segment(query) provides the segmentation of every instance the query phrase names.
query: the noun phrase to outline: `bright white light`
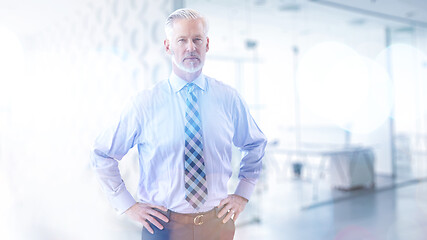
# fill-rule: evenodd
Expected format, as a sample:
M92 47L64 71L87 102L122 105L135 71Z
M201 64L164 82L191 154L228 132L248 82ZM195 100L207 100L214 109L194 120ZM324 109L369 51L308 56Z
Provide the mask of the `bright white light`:
M395 92L395 105L394 114L400 130L403 130L411 132L416 130L417 121L422 119L427 106L425 103L427 100L425 93L427 90L427 86L425 83L425 79L427 75L427 69L423 66L427 61L427 56L419 50L407 44L394 44L380 53L376 59L378 63L385 67L390 67L393 79Z
M362 101L368 94L367 89L369 88L368 75L368 70L363 61L355 51L345 45L335 42L326 42L318 45L309 50L301 60L297 73L298 91L302 106L327 119L341 126L347 125L355 113L362 105Z
M0 107L4 107L4 105L9 104L14 93L18 87L24 70L24 53L23 48L18 38L13 32L6 28L0 25Z
M309 110L339 126L350 131L360 133L367 133L379 127L388 117L391 107L391 91L389 78L385 70L379 65L367 59L362 57L355 51L349 47L343 44L335 42L326 42L318 45L309 50L302 59L297 73L298 91L302 107Z
M8 179L5 178L6 174L4 174L4 172L0 170L0 187L2 190L0 201L0 223L3 227L0 230L0 238L3 239L12 239L10 233L11 235L11 228L14 227L10 225L12 214L13 214L11 210L12 208L13 199L12 196L8 182Z
M384 68L377 63L369 59L365 58L365 63L369 70L368 79L370 83L367 95L362 104L362 106L356 114L354 119L351 120L350 130L354 133L359 133L363 134L371 132L382 125L388 120L393 104L393 88L388 74Z
M12 106L12 98L16 97L16 92L22 79L24 55L23 49L17 36L5 27L0 26L0 189L2 189L0 196L0 225L3 226L0 230L0 239L13 239L12 235L13 231L13 218L15 214L12 209L13 204L15 201L11 187L11 183L9 178L11 169L8 160L11 160L10 155L11 150L9 145L10 139L6 138L11 133L10 118L10 114Z

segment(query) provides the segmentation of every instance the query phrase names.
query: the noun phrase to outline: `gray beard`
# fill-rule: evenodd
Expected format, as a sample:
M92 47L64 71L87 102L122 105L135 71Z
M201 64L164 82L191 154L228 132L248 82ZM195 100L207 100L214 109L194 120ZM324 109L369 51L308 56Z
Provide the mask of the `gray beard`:
M194 73L202 69L203 67L203 63L199 64L198 67L191 66L193 67L190 68L186 67L181 63L176 62L175 55L173 52L171 56L172 61L175 65L176 66L181 70L188 73Z

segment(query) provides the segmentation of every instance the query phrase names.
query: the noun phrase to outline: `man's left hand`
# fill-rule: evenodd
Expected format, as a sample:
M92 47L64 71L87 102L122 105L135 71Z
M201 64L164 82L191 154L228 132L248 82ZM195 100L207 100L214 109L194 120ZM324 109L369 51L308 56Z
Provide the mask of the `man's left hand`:
M220 209L221 209L218 215L218 219L222 217L226 214L225 218L223 219L223 223L225 223L231 219L233 216L233 220L235 223L239 215L244 209L248 201L247 199L235 194L230 194L229 196L221 201L218 207Z

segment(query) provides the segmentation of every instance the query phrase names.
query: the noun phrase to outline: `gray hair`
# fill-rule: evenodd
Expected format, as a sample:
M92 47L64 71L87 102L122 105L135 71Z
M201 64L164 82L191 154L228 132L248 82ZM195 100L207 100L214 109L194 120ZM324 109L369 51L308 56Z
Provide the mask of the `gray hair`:
M177 10L170 14L166 20L165 25L165 31L167 39L170 39L171 36L173 31L173 24L176 19L189 19L187 20L196 19L201 19L202 21L203 26L205 35L207 36L208 32L208 26L207 19L198 12L195 10L187 8L183 8Z

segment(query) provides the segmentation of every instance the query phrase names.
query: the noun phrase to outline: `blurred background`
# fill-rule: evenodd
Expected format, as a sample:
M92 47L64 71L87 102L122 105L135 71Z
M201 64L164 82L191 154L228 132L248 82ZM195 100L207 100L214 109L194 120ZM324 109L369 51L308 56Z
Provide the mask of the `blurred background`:
M92 144L97 135L117 118L123 106L132 95L170 76L171 63L163 48L165 18L175 9L185 7L197 9L208 18L210 43L204 73L236 88L246 100L256 121L269 140L264 161L264 170L254 195L237 225L236 239L425 239L427 208L427 2L423 0L224 0L64 0L14 1L0 0L0 239L140 239L140 226L115 213L102 193L91 169L89 155ZM135 151L131 151L119 165L131 194L136 192L138 169ZM240 154L236 148L234 162L237 175ZM230 183L230 193L234 190L236 174Z

